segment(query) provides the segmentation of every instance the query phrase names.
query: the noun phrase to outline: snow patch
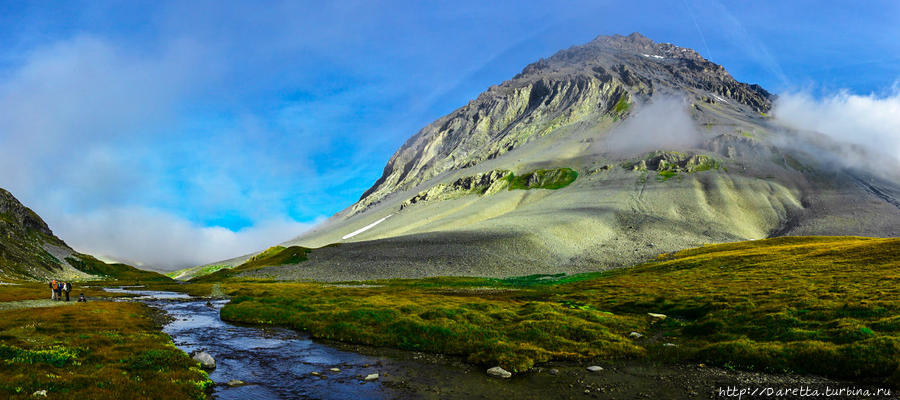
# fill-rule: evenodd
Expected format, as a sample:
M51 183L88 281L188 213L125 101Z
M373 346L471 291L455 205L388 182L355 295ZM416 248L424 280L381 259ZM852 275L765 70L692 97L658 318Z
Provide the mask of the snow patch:
M642 54L643 57L649 58L664 59L665 57L657 55Z
M712 93L711 95L718 101L721 102L728 103L728 101L724 98L716 94Z
M379 224L393 215L394 214L390 214L372 223L361 228L346 235L342 237L342 240L346 240L364 232L374 227Z

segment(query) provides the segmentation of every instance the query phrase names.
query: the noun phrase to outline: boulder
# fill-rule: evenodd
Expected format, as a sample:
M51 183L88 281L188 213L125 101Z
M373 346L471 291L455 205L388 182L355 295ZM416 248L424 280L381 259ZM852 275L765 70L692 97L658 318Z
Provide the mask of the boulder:
M554 376L559 374L559 370L554 368L552 368L547 372L551 375L555 375Z
M487 374L490 376L500 378L505 378L503 379L510 378L513 374L498 366L491 368L487 370Z
M200 363L202 368L206 370L211 370L216 368L215 359L208 353L204 351L201 351L193 354L192 359Z
M47 390L38 390L40 391L35 391L32 395L32 396L37 397L47 397Z
M638 339L644 336L641 333L637 332L631 332L629 335L629 337L633 338Z
M664 320L668 317L664 314L654 313L646 313L652 318L658 320Z
M330 368L329 370L332 372L340 372L342 371L338 368Z
M603 371L603 368L599 366L590 366L586 368L586 369L591 372L595 372L595 373Z
M234 379L232 379L226 383L227 386L232 387L241 386L246 384L245 382L240 380Z
M364 380L365 381L374 381L380 378L378 373L373 373L375 374L370 374L365 377Z

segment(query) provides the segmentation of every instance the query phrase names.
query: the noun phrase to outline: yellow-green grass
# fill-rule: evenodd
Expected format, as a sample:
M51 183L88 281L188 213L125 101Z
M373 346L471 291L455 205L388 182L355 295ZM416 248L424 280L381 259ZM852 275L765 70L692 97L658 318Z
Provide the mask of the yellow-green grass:
M778 372L814 373L837 378L886 380L896 385L900 382L900 239L845 237L791 237L708 246L661 256L659 261L615 271L569 276L534 276L509 279L441 278L368 282L377 286L350 287L319 284L224 282L225 291L236 297L222 311L223 320L283 325L310 332L311 336L351 342L461 355L476 363L495 364L521 371L546 360L639 357L670 361L698 361L727 367ZM661 322L647 316L649 312L669 315ZM645 334L640 340L628 337L633 330Z
M10 285L0 285L0 302L8 302L12 301L50 299L51 291L48 283L24 282L20 284ZM76 301L80 294L84 293L87 298L131 296L127 294L107 292L95 282L73 282L73 288L70 294L70 301ZM63 292L63 299L65 295Z
M379 346L391 346L405 349L466 356L473 363L500 364L514 371L525 371L536 362L587 357L621 358L643 354L643 349L616 333L640 324L641 317L618 316L591 308L577 309L560 303L536 301L487 290L450 291L410 288L347 288L305 283L285 284L245 284L230 293L236 297L220 312L224 320L253 323L286 325L310 333L313 337Z
M675 253L662 261L611 273L606 277L578 282L555 289L558 297L625 314L658 312L670 315L666 334L685 348L688 357L720 365L771 371L807 372L842 378L890 378L897 385L900 372L900 239L841 237L788 237L766 240L709 246Z
M274 246L257 255L252 257L242 264L234 268L228 269L221 269L210 274L196 277L190 280L192 282L213 282L231 277L239 273L258 269L270 266L275 266L291 264L297 264L303 261L307 260L307 255L311 249L299 246L282 247L284 246Z
M151 310L143 304L124 302L90 302L61 307L35 308L26 310L0 311L0 398L32 398L32 393L45 389L49 398L80 399L136 399L155 398L178 399L205 398L205 390L212 384L208 377L189 356L175 347L150 316Z
M66 258L71 264L81 271L91 274L99 276L100 279L113 280L120 282L135 282L158 281L171 281L171 278L159 273L152 271L143 270L124 264L118 263L108 264L89 255L80 254L75 257Z

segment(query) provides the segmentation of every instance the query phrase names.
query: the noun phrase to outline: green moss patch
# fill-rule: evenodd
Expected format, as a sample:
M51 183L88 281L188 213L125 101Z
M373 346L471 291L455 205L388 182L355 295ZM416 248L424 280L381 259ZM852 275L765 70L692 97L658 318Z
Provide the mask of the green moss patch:
M511 173L505 178L509 181L508 190L548 189L553 190L559 189L567 186L576 180L578 176L578 172L570 168L561 168L557 169L540 169L521 175L517 176Z

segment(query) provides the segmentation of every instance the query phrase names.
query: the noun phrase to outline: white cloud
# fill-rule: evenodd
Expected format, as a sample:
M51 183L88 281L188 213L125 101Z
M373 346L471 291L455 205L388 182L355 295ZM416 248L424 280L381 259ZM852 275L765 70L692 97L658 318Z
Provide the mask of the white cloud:
M261 250L295 236L310 228L314 223L309 224L299 223L284 217L265 220L236 232L220 227L208 227L200 226L170 213L145 207L128 207L114 208L110 207L86 213L65 216L55 228L57 234L67 239L68 244L79 251L115 260L138 263L144 266L166 269L202 264L217 260L222 260Z
M136 55L96 37L81 36L36 50L24 57L22 63L0 85L0 169L15 172L4 174L0 183L21 196L30 199L42 199L51 187L68 186L67 179L74 179L76 184L92 181L90 190L80 190L79 200L104 200L110 197L106 190L121 191L121 186L111 185L104 177L112 177L114 181L127 180L132 193L143 191L153 183L135 160L135 154L128 154L123 148L141 149L151 131L172 121L178 99L195 87L201 50L186 42L172 43L158 54Z
M687 110L687 106L682 99L671 97L655 97L650 103L636 107L635 114L611 131L607 140L601 143L599 150L621 156L627 156L655 150L679 150L691 148L699 142L700 136L697 128Z
M221 143L211 134L193 135L180 129L179 108L217 79L207 49L188 41L170 40L154 50L138 51L95 36L80 36L37 49L21 58L21 63L2 77L0 90L0 184L41 215L61 238L79 251L142 265L169 268L213 262L259 250L298 235L310 226L287 218L277 193L271 195L261 176L285 167L247 140ZM182 215L191 212L206 216L232 212L252 225L236 232L219 226L204 226L161 209L179 209ZM234 133L258 137L249 132Z
M817 99L808 93L790 93L779 96L773 110L773 115L780 123L795 129L820 132L838 141L854 144L862 147L872 154L883 154L891 157L895 160L900 160L900 90L896 90L888 96L867 95L858 95L843 91Z

